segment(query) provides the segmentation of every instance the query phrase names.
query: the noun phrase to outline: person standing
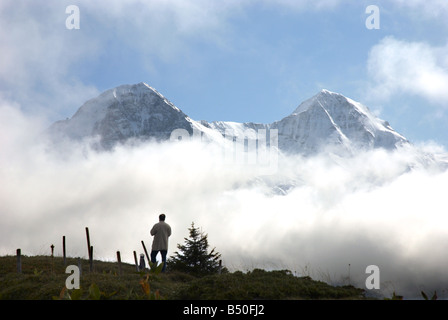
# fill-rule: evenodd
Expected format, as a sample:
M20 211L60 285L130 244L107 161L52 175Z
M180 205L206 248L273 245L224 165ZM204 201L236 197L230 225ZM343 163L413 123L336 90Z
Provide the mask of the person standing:
M166 218L165 214L159 214L159 222L154 225L151 230L150 233L153 237L151 256L151 262L156 264L156 258L159 251L161 254L163 266L162 268L162 272L165 272L166 268L166 259L168 248L168 239L171 234L171 229L170 225L165 222L165 218Z

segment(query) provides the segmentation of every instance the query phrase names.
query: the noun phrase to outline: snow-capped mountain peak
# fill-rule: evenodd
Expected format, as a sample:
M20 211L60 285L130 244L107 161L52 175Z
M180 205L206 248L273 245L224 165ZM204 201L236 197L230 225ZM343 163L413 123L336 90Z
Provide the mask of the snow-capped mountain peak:
M191 121L183 112L156 90L145 83L141 82L133 85L122 85L104 92L97 97L89 100L81 106L71 119L55 122L50 129L53 134L74 139L81 139L94 136L99 136L101 140L100 144L104 148L110 148L119 142L125 142L130 138L163 140L169 138L171 133L174 129L183 128L191 132Z
M320 116L313 116L315 124L324 121L332 124L327 135L332 137L338 141L345 141L342 143L347 145L347 140L352 147L363 148L384 147L382 148L391 149L402 143L407 143L406 139L391 128L389 123L376 117L367 107L362 104L340 94L324 89L317 94L301 103L289 117L292 118L297 118L295 122L302 122L302 126L309 126L308 132L312 135L317 136L322 133L322 128L315 125L305 123L312 113ZM319 112L320 109L324 110Z
M340 94L325 89L300 104L289 116L269 124L245 123L218 121L212 122L192 120L158 91L143 82L131 85L122 85L106 91L82 105L71 119L55 122L50 129L51 133L74 139L80 139L99 135L101 147L108 149L119 143L125 142L132 138L142 140L154 139L159 140L167 140L175 129L185 129L191 135L195 129L215 141L230 131L236 136L245 136L248 140L258 136L253 133L261 129L269 130L274 129L278 130L278 148L285 152L308 154L317 152L329 146L345 150L350 150L356 147L365 149L381 147L391 149L408 142L405 138L394 131L387 122L379 119L364 105Z

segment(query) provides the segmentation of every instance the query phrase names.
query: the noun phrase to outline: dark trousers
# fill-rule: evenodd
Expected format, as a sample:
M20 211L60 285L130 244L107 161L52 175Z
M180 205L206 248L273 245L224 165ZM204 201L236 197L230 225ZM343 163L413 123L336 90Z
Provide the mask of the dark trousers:
M164 272L165 272L166 268L166 262L167 250L154 250L152 251L151 252L151 261L152 263L156 263L157 262L156 258L159 251L160 251L162 259L163 266L161 271Z

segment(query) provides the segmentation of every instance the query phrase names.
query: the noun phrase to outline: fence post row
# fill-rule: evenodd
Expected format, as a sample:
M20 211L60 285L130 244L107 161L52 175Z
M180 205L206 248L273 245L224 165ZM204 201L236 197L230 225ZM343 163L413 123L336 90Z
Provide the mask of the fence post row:
M93 270L93 247L90 243L90 239L89 230L86 226L86 235L88 252L89 260L90 272L94 271ZM17 260L17 273L22 273L21 249L20 248L16 250ZM66 238L65 236L62 237L63 257L63 261L65 267L67 263L66 257L67 259L66 250ZM120 276L122 273L121 256L120 251L117 251L117 256L119 271ZM141 242L149 265L151 262L150 257L147 250L143 240ZM140 271L140 267L138 263L136 251L133 251L134 259L135 264L137 272ZM81 259L82 258L78 257L78 266L81 274L82 270L82 266ZM52 244L51 249L51 257L55 256L53 251L54 247ZM219 268L221 270L221 260Z

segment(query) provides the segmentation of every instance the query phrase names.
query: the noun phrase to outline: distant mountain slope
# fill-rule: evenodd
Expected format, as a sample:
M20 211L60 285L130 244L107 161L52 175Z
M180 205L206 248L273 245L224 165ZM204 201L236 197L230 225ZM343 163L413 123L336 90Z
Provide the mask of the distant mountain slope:
M106 91L97 97L88 101L81 106L72 118L54 123L49 129L52 135L76 140L96 136L100 137L100 145L105 149L109 149L118 143L126 142L129 138L164 140L169 139L172 131L176 129L185 129L191 134L195 128L201 131L208 131L203 125L191 119L153 88L144 83L132 85L123 85Z
M331 92L327 90L323 90L313 97L301 103L297 109L289 116L273 124L272 128L279 127L279 142L280 148L292 151L299 149L314 151L322 145L340 145L347 149L354 148L368 149L377 148L393 149L407 142L406 138L394 131L387 122L376 117L363 105L340 94Z

